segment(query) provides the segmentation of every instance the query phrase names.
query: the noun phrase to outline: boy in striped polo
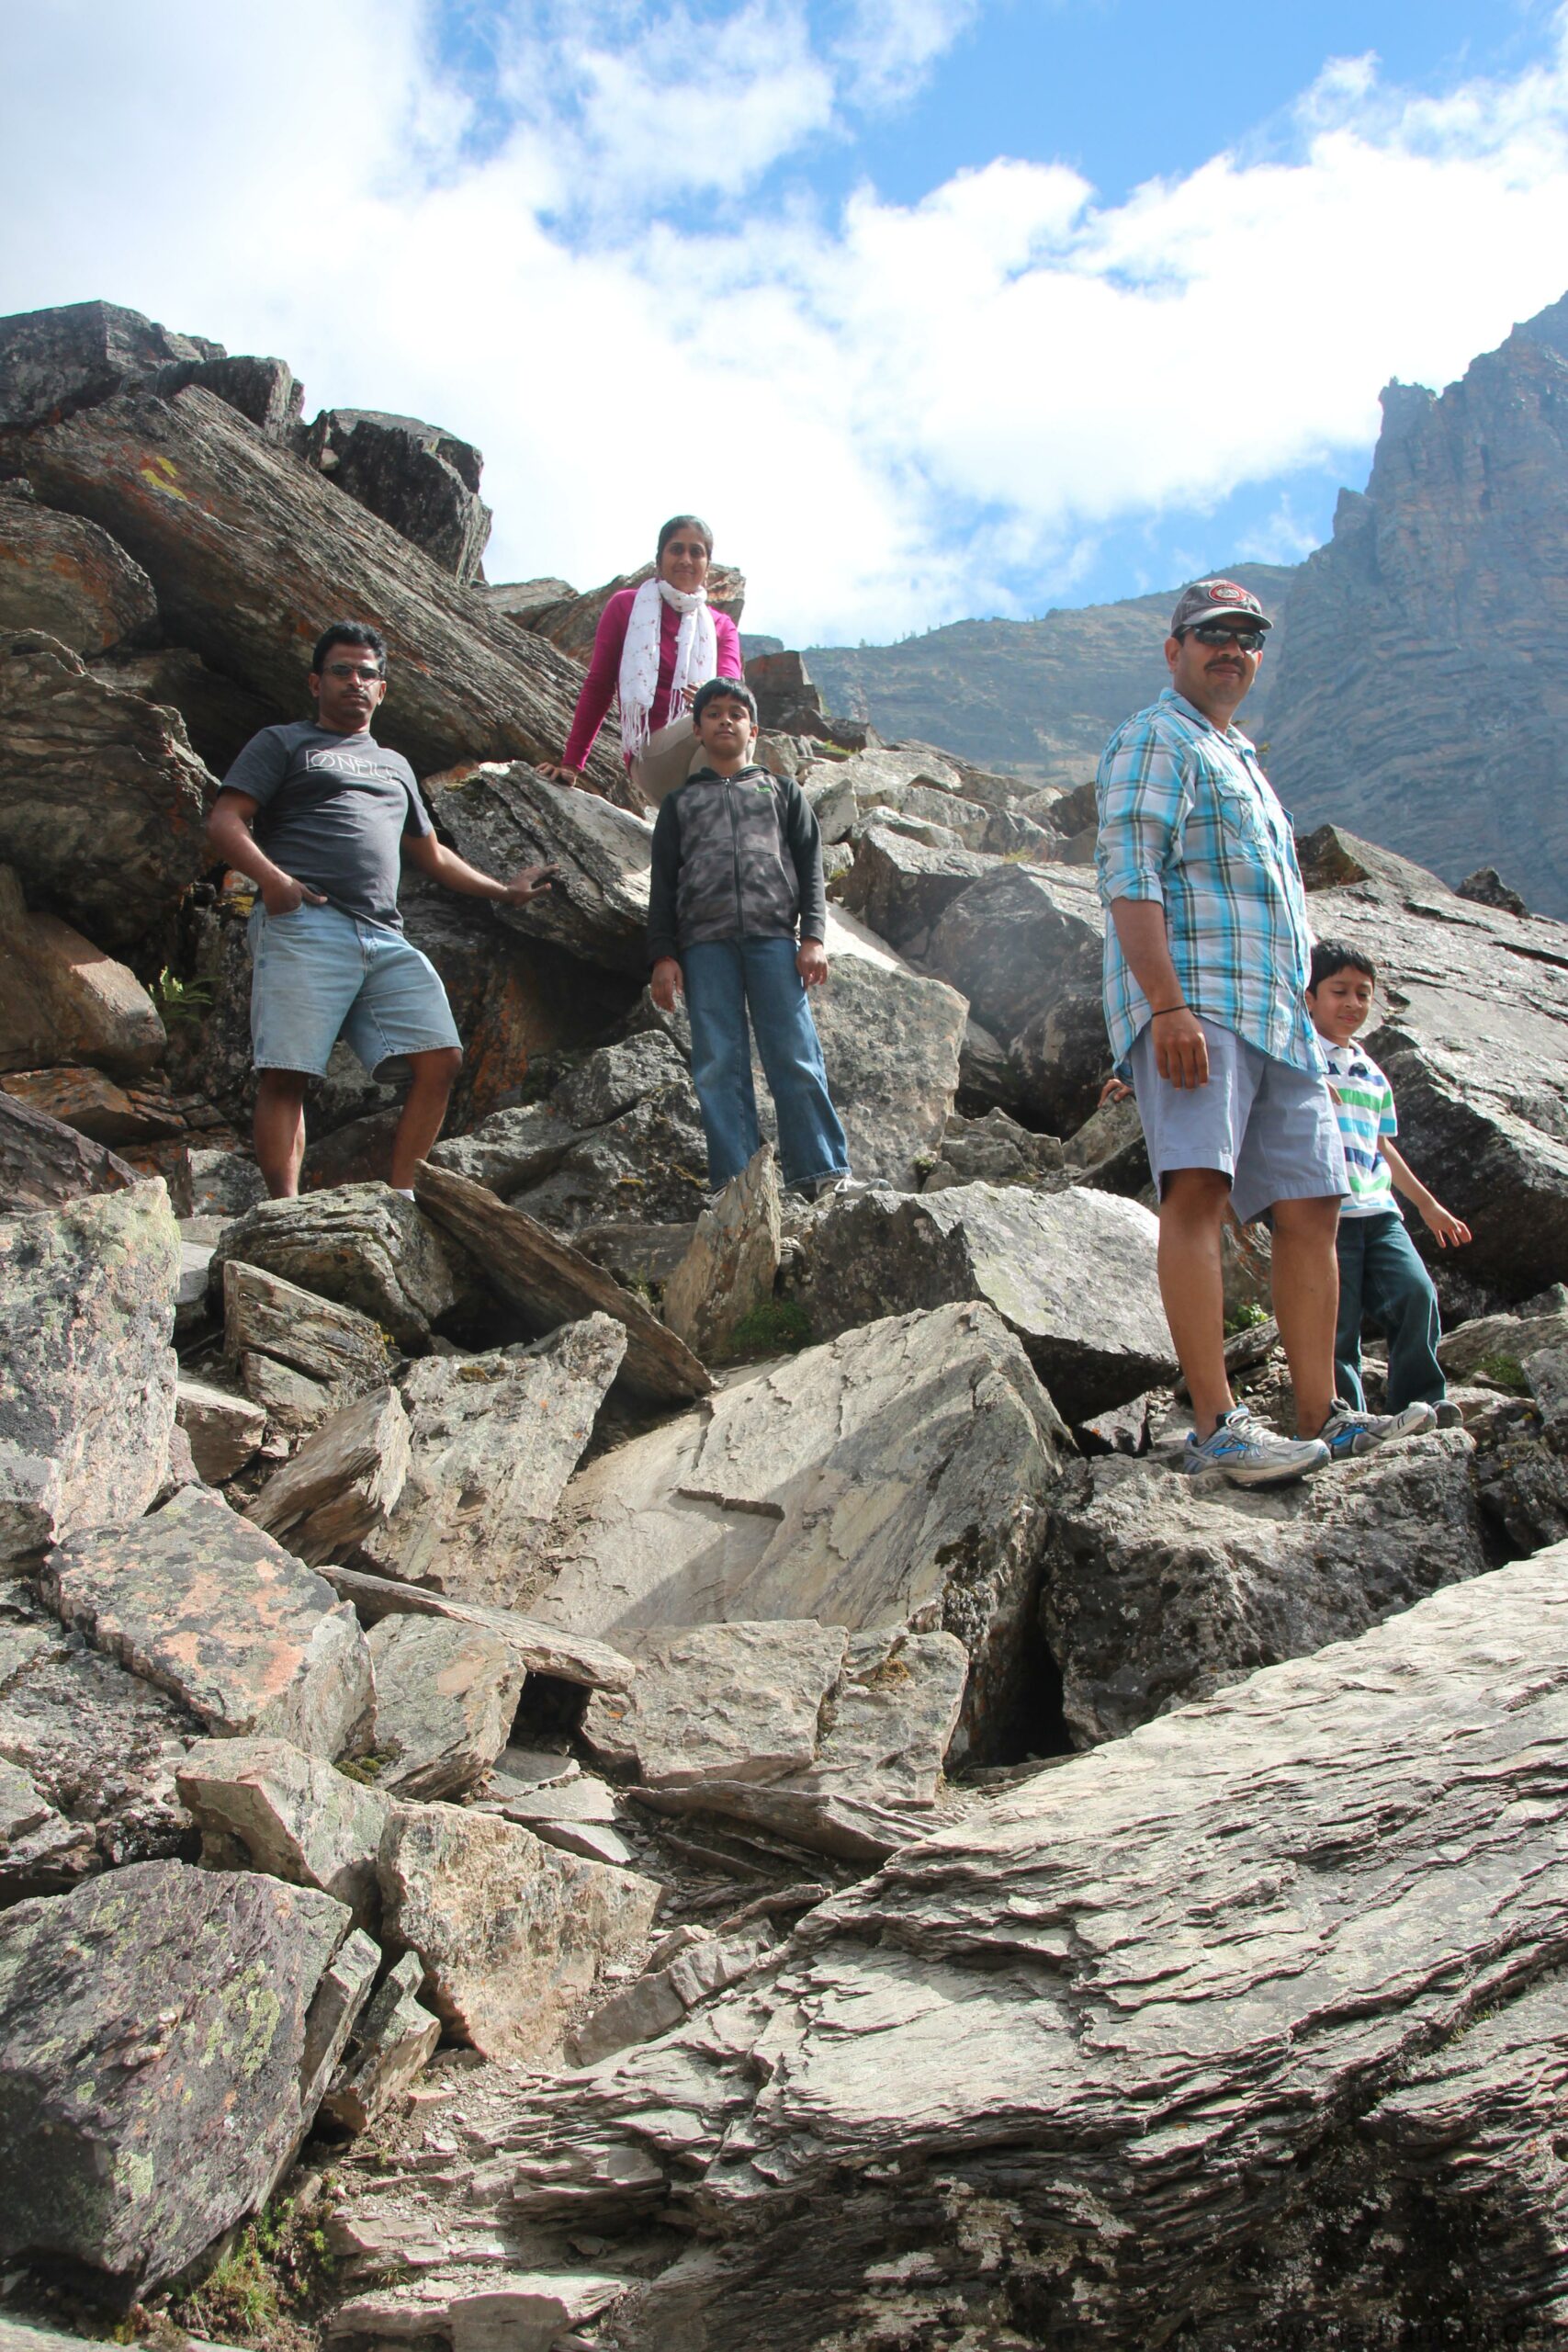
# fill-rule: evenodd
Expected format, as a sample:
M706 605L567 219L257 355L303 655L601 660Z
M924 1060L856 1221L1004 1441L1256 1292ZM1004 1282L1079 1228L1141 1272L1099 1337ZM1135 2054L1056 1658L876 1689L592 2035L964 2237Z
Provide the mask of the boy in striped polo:
M1459 1409L1447 1402L1444 1376L1435 1353L1440 1330L1437 1293L1393 1200L1394 1189L1413 1203L1441 1248L1469 1243L1472 1232L1419 1182L1392 1142L1398 1126L1391 1087L1382 1069L1352 1039L1370 1015L1377 973L1373 959L1354 946L1328 940L1314 946L1306 1001L1327 1059L1349 1184L1337 1227L1339 1304L1335 1343L1336 1386L1340 1403L1363 1411L1360 1335L1364 1315L1382 1328L1389 1343L1387 1406L1402 1434L1459 1420Z

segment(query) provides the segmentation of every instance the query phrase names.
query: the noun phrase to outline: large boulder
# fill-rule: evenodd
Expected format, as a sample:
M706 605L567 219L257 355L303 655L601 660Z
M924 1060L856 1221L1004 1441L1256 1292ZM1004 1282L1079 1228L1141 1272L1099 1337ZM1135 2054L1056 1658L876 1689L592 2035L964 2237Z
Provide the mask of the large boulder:
M478 494L483 462L479 451L457 436L413 418L361 410L332 410L320 413L305 437L305 456L342 491L385 521L464 585L473 582L479 571L492 516Z
M433 1164L454 1170L507 1199L540 1182L568 1162L583 1145L652 1097L670 1101L671 1089L694 1101L688 1067L671 1041L660 1030L643 1031L593 1052L544 1100L498 1109L467 1133L439 1141L430 1154Z
M1481 1574L1489 1564L1471 1478L1472 1442L1457 1430L1399 1443L1285 1489L1243 1491L1210 1476L1198 1481L1117 1455L1096 1459L1061 1490L1044 1559L1041 1623L1062 1677L1064 1714L1078 1745L1120 1737L1157 1713L1209 1693L1255 1669L1353 1635L1443 1587Z
M1176 1375L1176 1363L1156 1284L1157 1221L1140 1204L1081 1187L1048 1193L1024 1187L970 1182L904 1198L880 1190L835 1204L815 1223L806 1243L810 1269L807 1295L815 1328L825 1337L875 1317L983 1298L1019 1338L1059 1410L1078 1423Z
M125 1527L103 1527L55 1550L45 1566L44 1594L63 1622L85 1634L95 1646L179 1700L206 1728L222 1736L274 1735L331 1761L361 1742L368 1727L372 1693L370 1658L353 1608L272 1539L200 1488L186 1487L154 1515Z
M409 1467L394 1506L357 1538L358 1557L376 1572L503 1608L534 1577L538 1552L562 1492L592 1435L597 1412L626 1356L625 1327L605 1313L595 1313L536 1342L466 1358L429 1358L410 1368L400 1394L409 1418Z
M1568 1921L1568 1794L1548 1765L1568 1736L1568 1551L1562 1548L1427 1599L1359 1639L1283 1665L1006 1792L807 1917L782 1954L648 2044L589 2073L536 2085L511 2109L514 2211L534 2245L592 2231L598 2262L636 2283L614 2320L623 2352L705 2340L773 2352L824 2341L1077 2347L1177 2341L1242 2352L1312 2343L1547 2346L1556 2331L1562 2225L1553 2140L1568 2063L1568 2015L1556 1969Z
M0 1907L22 1894L51 1891L96 1871L183 1851L188 1835L175 1784L175 1773L199 1726L184 1706L67 1633L20 1582L0 1589L0 1765L12 1777L13 1800L24 1799L22 1817L13 1811L0 1832Z
M14 866L30 900L41 900L82 928L103 949L124 952L154 973L177 903L209 862L203 826L213 781L192 751L175 712L102 684L70 650L52 638L27 630L0 638L0 859Z
M1059 865L1005 864L952 900L932 931L922 959L925 969L947 978L968 997L976 1018L1011 1047L1022 1114L1057 1134L1069 1134L1090 1114L1111 1059L1101 1005L1104 917L1091 872Z
M124 1079L142 1076L161 1059L167 1046L164 1024L148 993L128 967L111 958L56 916L28 911L15 871L0 865L0 954L4 954L6 984L0 1008L0 1070L25 1071L62 1063L89 1063Z
M28 427L109 398L125 385L156 381L166 368L191 366L223 357L223 346L210 340L176 334L129 309L97 300L0 317L0 426Z
M1044 1508L1064 1455L1066 1432L1020 1345L989 1307L976 1303L879 1321L730 1384L702 1408L591 1463L568 1487L552 1547L558 1566L526 1605L544 1621L630 1643L641 1631L713 1622L811 1617L855 1632L886 1629L949 1630L965 1645L972 1665L960 1746L990 1751L1021 1736L1040 1701L1032 1685L1026 1629L1033 1603Z
M993 869L992 861L966 848L934 848L874 821L856 835L853 864L834 892L839 901L867 922L872 930L901 950L919 955L930 933L953 899Z
M878 945L829 914L828 945L830 969L827 983L812 992L812 1012L820 1038L829 1090L847 1136L852 1169L863 1180L909 1188L919 1183L923 1158L939 1143L955 1100L967 1008L953 989L910 972Z
M246 1873L214 1873L164 1861L140 1863L51 1900L29 1900L0 1917L0 2258L62 2257L85 2267L127 2304L183 2269L233 2224L264 2203L303 2138L378 1968L376 1948L333 1897Z
M453 2034L490 2057L539 2061L558 2051L570 2007L592 1985L602 1964L614 1962L645 1935L661 1893L657 1883L634 1873L565 1854L498 1816L443 1804L397 1804L380 1849L379 1867L387 1940L417 1952L423 1968L423 1996Z
M180 1261L180 1235L162 1183L151 1183L0 1218L0 1293L6 1300L6 1326L0 1336L0 1564L34 1555L50 1543L97 1522L134 1518L148 1508L164 1478L175 1421L176 1362L171 1341Z
M553 863L559 869L552 889L522 906L498 910L498 920L526 936L550 941L580 956L641 977L648 970L647 931L652 828L646 820L596 796L546 780L529 763L469 763L431 776L426 785L433 817L464 856L485 870L506 876L522 865Z
M237 1848L250 1868L297 1885L318 1889L348 1906L358 1925L373 1930L380 1917L377 1860L389 1816L387 1798L283 1739L261 1736L198 1741L183 1758L177 1770L178 1794L204 1833L204 1860L220 1868L232 1860Z
M62 514L36 502L25 484L0 485L0 634L29 629L46 632L85 660L156 625L156 599L146 575L104 530L82 518Z
M464 758L558 758L581 682L574 667L542 639L514 628L390 526L265 436L211 391L195 384L167 399L133 390L58 422L4 436L6 454L48 503L98 522L142 567L153 582L167 629L217 668L240 679L282 712L305 709L310 648L325 622L343 612L371 614L389 642L393 691L378 732L425 774ZM594 776L609 788L623 775L612 729L592 756Z
M446 1247L414 1205L382 1182L361 1182L261 1204L227 1228L214 1254L214 1276L230 1261L255 1267L369 1318L406 1349L428 1347L432 1326L458 1302L459 1285Z

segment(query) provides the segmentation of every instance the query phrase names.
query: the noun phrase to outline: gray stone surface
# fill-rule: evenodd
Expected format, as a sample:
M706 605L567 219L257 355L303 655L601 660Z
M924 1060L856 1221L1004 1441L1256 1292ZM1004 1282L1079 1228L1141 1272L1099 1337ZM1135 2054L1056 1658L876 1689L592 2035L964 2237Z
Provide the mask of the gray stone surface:
M423 1967L423 1996L450 2031L488 2056L541 2061L558 2050L570 2007L592 1984L599 1969L641 1939L652 1917L660 1890L637 1874L569 1857L498 1816L445 1804L399 1804L381 1849L379 1867L388 1940L416 1951Z
M414 418L359 410L321 411L306 435L304 455L343 492L377 514L463 584L478 577L491 526L491 513L478 494L482 464L480 453L461 438Z
M830 914L829 923L829 978L824 987L812 992L812 1013L820 1037L830 1092L847 1134L852 1169L863 1180L908 1187L918 1182L919 1159L940 1140L955 1098L967 1008L951 988L912 974Z
M391 2109L416 2079L433 2055L440 2037L441 2023L418 1998L423 1972L418 1957L409 1952L392 1965L358 2018L343 2064L322 2101L322 2113L341 2129L359 2134Z
M86 2265L126 2301L169 2278L265 2199L302 2139L375 1969L375 1948L360 1936L344 1946L349 1913L330 1897L246 1873L210 1873L166 1860L135 1864L54 1899L25 1902L0 1917L0 2257L56 2255Z
M1065 1453L1061 1423L1018 1342L988 1306L973 1304L885 1319L729 1384L703 1407L591 1464L567 1488L554 1548L558 1565L528 1605L547 1622L626 1642L644 1630L715 1622L810 1617L852 1630L948 1630L964 1645L972 1666L958 1747L988 1747L1011 1736L1028 1680L1021 1660L1045 1509Z
M1450 1379L1463 1381L1492 1359L1522 1370L1527 1358L1540 1350L1568 1345L1568 1313L1542 1314L1501 1314L1470 1319L1444 1334L1438 1343L1438 1362Z
M50 1542L101 1521L134 1517L149 1506L163 1479L175 1419L176 1363L171 1343L180 1238L164 1184L155 1182L0 1219L0 1293L6 1311L0 1337L0 1565L38 1555Z
M874 822L856 834L853 865L836 893L841 902L895 946L916 953L950 902L973 883L992 870L992 862L970 847L933 848Z
M687 1066L668 1037L654 1030L594 1051L556 1088L548 1100L498 1110L466 1135L442 1139L431 1152L432 1163L454 1170L507 1198L551 1175L577 1148L647 1099L674 1088L690 1096L691 1083Z
M543 1340L468 1358L428 1358L409 1368L400 1395L409 1418L409 1467L394 1508L359 1538L359 1556L375 1573L425 1583L462 1598L505 1607L532 1577L536 1555L563 1490L592 1433L595 1416L624 1359L626 1333L610 1315L595 1314L564 1326Z
M415 1206L381 1183L351 1183L293 1199L263 1202L227 1229L214 1257L220 1267L230 1260L261 1268L313 1294L367 1317L402 1347L418 1351L428 1344L432 1326L458 1301L458 1283L446 1248Z
M247 1393L285 1430L296 1433L316 1427L345 1404L386 1385L397 1361L396 1350L373 1320L356 1310L338 1306L273 1274L230 1258L221 1264L225 1351Z
M1265 1667L1354 1635L1445 1586L1478 1576L1489 1566L1470 1476L1472 1441L1455 1430L1400 1442L1285 1489L1243 1491L1209 1474L1199 1481L1118 1455L1095 1460L1059 1493L1042 1583L1042 1628L1062 1676L1064 1713L1079 1745L1121 1737L1152 1717Z
M346 1557L385 1527L404 1488L411 1460L410 1426L398 1391L387 1386L346 1405L308 1437L289 1461L273 1475L245 1510L245 1517L284 1544L308 1566Z
M484 1628L405 1615L382 1619L367 1635L376 1682L375 1752L381 1760L377 1785L408 1797L428 1800L462 1798L479 1783L508 1742L525 1673L506 1642Z
M925 1176L920 1189L927 1193L972 1183L1043 1185L1049 1188L1053 1177L1065 1182L1063 1146L1057 1137L1032 1133L998 1105L979 1118L966 1118L955 1113L948 1120L934 1165Z
M1553 2136L1568 2046L1556 1970L1568 1893L1559 1863L1568 1798L1543 1764L1568 1734L1568 1556L1562 1550L1439 1594L1355 1641L1280 1667L1005 1793L811 1916L776 1961L617 2065L536 2086L509 2116L518 2150L513 2229L592 2231L599 2260L644 2282L616 2317L624 2352L655 2352L684 2332L773 2352L823 2341L1142 2346L1179 2331L1206 2352L1254 2352L1310 2340L1391 2346L1449 2339L1543 2350L1556 2334L1563 2243ZM703 2236L659 2240L671 2204Z
M553 862L560 870L552 890L523 907L500 910L504 924L526 936L550 941L592 962L641 977L647 970L646 933L652 828L649 822L597 797L549 782L522 761L510 765L490 763L456 768L429 779L432 814L462 854L487 872L508 874L523 865Z
M29 629L48 633L85 659L156 625L156 600L148 578L104 530L80 517L61 514L17 492L23 485L0 490L0 633Z
M1071 1422L1091 1417L1175 1374L1176 1366L1156 1284L1156 1219L1136 1204L1080 1186L1048 1193L1024 1188L973 1183L908 1198L879 1191L833 1204L816 1223L807 1242L811 1275L806 1292L815 1328L828 1335L880 1316L976 1298L986 1300L1018 1336L1058 1408Z
M700 1216L691 1245L666 1283L660 1309L665 1321L704 1362L718 1363L734 1353L737 1329L754 1309L772 1301L781 1258L782 1214L778 1173L773 1148L764 1144L748 1165L726 1185L718 1200Z
M581 1736L605 1761L629 1768L649 1786L698 1784L710 1781L773 1781L802 1770L816 1761L821 1712L839 1678L848 1639L844 1628L807 1621L773 1620L693 1626L644 1634L638 1645L639 1675L625 1696L595 1695L584 1714Z
M374 1931L379 1914L377 1855L388 1818L388 1802L380 1793L285 1740L267 1736L201 1740L181 1759L176 1775L180 1798L220 1855L236 1842L251 1868L297 1885L316 1888L350 1907L356 1925Z
M198 1476L209 1485L222 1485L253 1459L265 1434L266 1412L249 1398L182 1375L176 1385L176 1419L187 1437Z
M1005 864L953 899L931 933L922 967L949 980L968 997L974 1017L1016 1052L1021 1108L1032 1123L1067 1136L1090 1114L1110 1064L1100 999L1104 923L1092 873L1058 865Z
M205 1726L226 1736L270 1732L330 1760L351 1747L367 1726L371 1695L369 1656L352 1609L278 1544L200 1488L186 1488L155 1515L125 1527L98 1529L51 1553L45 1574L46 1597L62 1619L85 1633L96 1647L180 1700Z

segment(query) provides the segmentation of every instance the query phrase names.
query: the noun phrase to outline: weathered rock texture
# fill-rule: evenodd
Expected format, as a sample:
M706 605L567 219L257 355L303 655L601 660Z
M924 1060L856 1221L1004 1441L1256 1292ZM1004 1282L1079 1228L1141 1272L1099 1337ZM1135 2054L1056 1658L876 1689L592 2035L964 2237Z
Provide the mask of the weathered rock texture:
M180 1796L209 1838L237 1843L252 1868L298 1885L318 1889L350 1907L357 1925L373 1928L379 1917L377 1858L389 1812L386 1798L285 1740L263 1736L200 1741L183 1758L176 1773Z
M1382 393L1383 423L1366 492L1341 492L1331 542L1309 559L1292 593L1289 632L1268 707L1271 770L1283 799L1307 824L1330 816L1439 871L1452 883L1485 864L1525 884L1529 903L1549 913L1568 914L1568 763L1562 728L1568 710L1568 300L1536 315L1439 395L1394 381Z
M386 1385L397 1357L389 1342L371 1318L230 1257L220 1268L226 1351L246 1391L282 1428L295 1431L314 1428L346 1403Z
M341 490L383 519L462 583L471 582L479 572L491 526L491 513L478 495L482 466L480 453L457 436L412 418L358 410L333 410L318 414L306 437L305 454Z
M164 622L181 641L288 712L303 707L310 651L324 614L370 613L388 641L395 688L380 728L423 774L467 757L557 757L571 718L579 674L550 645L496 616L395 530L259 434L211 392L196 385L167 400L137 390L10 439L10 453L48 503L100 523L141 566L154 583ZM621 781L612 729L592 756L595 775L610 786Z
M163 1023L145 989L126 966L107 956L58 917L28 910L14 871L0 865L0 955L4 956L6 985L0 1009L0 1070L37 1070L45 1064L86 1062L127 1079L143 1076L163 1056L167 1043Z
M811 1916L773 1969L694 2012L668 2037L593 2075L540 2086L517 2117L516 2229L592 2229L602 2262L629 2280L615 2337L629 2352L687 2339L789 2352L829 2341L1085 2347L1157 2341L1175 2326L1206 2352L1260 2352L1336 2328L1364 2346L1453 2340L1542 2348L1552 2341L1564 2262L1556 2164L1545 2153L1568 2050L1555 1971L1568 1912L1560 1857L1568 1794L1554 1761L1568 1728L1568 1556L1560 1550L1439 1595L1358 1641L1274 1669L1011 1792ZM649 2227L672 2203L694 2233L671 2266Z
M0 1092L0 1214L51 1208L89 1194L109 1193L128 1188L139 1181L137 1171L112 1152L97 1146L50 1115L39 1112L5 1092Z
M699 1217L694 1239L665 1286L661 1310L665 1320L703 1361L719 1361L731 1352L738 1329L757 1307L772 1300L781 1254L782 1214L777 1168L772 1148L765 1145L725 1188L718 1200Z
M59 514L10 487L0 489L0 632L39 630L54 638L86 659L156 624L156 598L146 576L105 531L80 518Z
M263 2203L302 2138L375 1972L375 1947L358 1935L344 1948L349 1913L331 1897L243 1873L211 1874L173 1862L146 1862L94 1881L69 1895L22 1904L0 1918L0 2256L58 2255L91 2267L128 2301L177 2273L230 2225Z
M387 1618L372 1628L368 1640L376 1682L375 1750L383 1762L378 1784L405 1796L427 1799L460 1798L479 1783L508 1741L525 1672L505 1642L483 1628L409 1616Z
M923 966L964 991L976 1018L1010 1048L1022 1115L1055 1133L1068 1135L1090 1114L1111 1063L1100 996L1104 921L1092 874L1066 867L1009 864L953 898L931 933Z
M645 820L594 796L551 783L522 762L508 765L490 762L454 767L428 780L432 814L463 855L487 871L507 874L523 865L553 862L560 871L550 891L520 907L500 910L505 926L642 978L648 967L646 940L652 829Z
M400 1345L415 1350L428 1344L432 1326L457 1302L458 1284L441 1239L412 1204L381 1183L352 1183L294 1199L264 1202L227 1229L214 1257L215 1267L231 1259L262 1269L323 1298L355 1310L386 1329Z
M698 1410L594 1462L568 1487L555 1547L560 1568L532 1608L548 1622L629 1641L641 1629L735 1620L807 1618L852 1629L948 1630L963 1642L972 1662L963 1737L984 1747L1014 1736L1018 1711L1032 1706L1024 1630L1034 1588L1043 1502L1055 1482L1065 1433L1017 1340L988 1307L973 1304L876 1322L728 1386Z
M39 1553L48 1543L100 1521L134 1517L148 1507L163 1481L175 1419L176 1363L171 1343L180 1238L163 1184L151 1183L0 1219L0 1290L6 1316L0 1340L0 1563Z

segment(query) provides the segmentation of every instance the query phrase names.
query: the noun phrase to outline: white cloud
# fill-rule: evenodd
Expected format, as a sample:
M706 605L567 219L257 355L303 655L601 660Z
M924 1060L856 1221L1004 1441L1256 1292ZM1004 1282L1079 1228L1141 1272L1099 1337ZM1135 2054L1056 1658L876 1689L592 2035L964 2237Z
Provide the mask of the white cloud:
M1215 507L1233 489L1366 451L1389 374L1439 384L1563 288L1568 236L1568 58L1428 99L1387 88L1371 60L1333 61L1301 101L1282 153L1230 152L1108 206L1067 166L994 159L900 206L863 187L832 217L779 163L850 135L855 104L892 105L963 33L975 0L918 0L895 11L861 0L826 31L800 0L749 0L716 16L699 0L497 6L492 87L480 92L435 70L434 0L381 0L373 15L343 19L298 0L215 15L187 0L49 0L9 21L0 149L0 308L107 295L180 325L290 357L315 400L427 413L479 442L497 518L491 576L600 579L639 560L664 514L695 504L753 578L753 618L799 640L888 637L970 611L1037 610L1069 594L1098 539L1140 515ZM1260 535L1282 551L1300 527L1283 508Z

